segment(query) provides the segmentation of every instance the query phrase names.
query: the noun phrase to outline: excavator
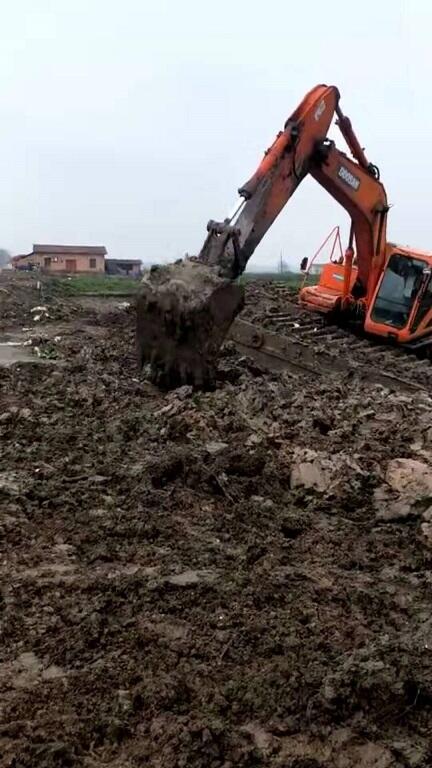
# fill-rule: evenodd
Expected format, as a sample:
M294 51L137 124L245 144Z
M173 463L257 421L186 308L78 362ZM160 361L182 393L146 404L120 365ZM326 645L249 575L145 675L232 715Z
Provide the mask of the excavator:
M365 333L427 357L432 349L432 254L387 242L386 228L389 206L378 168L368 160L349 119L340 108L340 94L336 86L318 85L310 91L285 123L254 174L238 191L240 197L229 216L223 222L209 221L205 241L198 256L184 258L170 265L153 267L142 283L137 301L137 347L140 367L148 363L153 380L162 387L171 388L187 383L199 388L213 387L219 349L244 305L244 291L238 280L259 243L305 177L310 174L348 213L351 221L349 239L342 263L330 262L323 267L318 285L304 286L298 300L303 308L325 315L340 323L348 323L353 318ZM327 135L334 117L351 156L343 153Z

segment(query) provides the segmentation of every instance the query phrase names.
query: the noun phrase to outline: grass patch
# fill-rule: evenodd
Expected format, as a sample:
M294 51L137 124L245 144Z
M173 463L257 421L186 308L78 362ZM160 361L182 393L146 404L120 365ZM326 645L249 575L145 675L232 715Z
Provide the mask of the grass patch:
M141 280L132 278L106 275L76 275L71 277L60 278L54 277L50 279L50 287L52 291L58 295L70 296L90 294L103 295L129 294L137 292Z
M282 273L278 272L245 272L239 279L241 284L254 281L271 281L277 283L286 285L294 289L298 289L303 285L304 277L303 273L287 272ZM309 275L307 281L307 285L315 284L319 281L319 276L315 275Z
M47 293L60 296L97 295L112 295L133 294L137 292L141 281L133 278L105 275L88 275L84 274L65 277L50 277L45 281ZM303 285L304 275L300 273L290 272L283 273L275 272L247 272L239 277L239 283L243 284L256 281L260 282L271 281L276 284L285 285L297 291ZM318 276L309 276L306 284L315 284L318 280Z

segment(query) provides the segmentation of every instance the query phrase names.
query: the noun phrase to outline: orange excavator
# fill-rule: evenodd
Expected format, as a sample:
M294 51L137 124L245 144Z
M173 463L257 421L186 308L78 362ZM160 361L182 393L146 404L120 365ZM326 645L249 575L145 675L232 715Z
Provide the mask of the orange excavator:
M426 354L432 347L432 254L389 243L385 234L389 208L385 189L380 180L378 167L368 161L349 120L341 111L339 90L334 86L318 85L309 92L287 121L250 180L239 189L240 198L231 215L222 222L209 221L208 233L200 254L169 266L153 268L143 283L137 303L137 339L140 364L150 363L155 382L167 387L188 383L198 386L212 386L219 349L243 303L243 290L237 281L262 238L308 173L348 212L351 222L349 241L342 264L330 263L324 266L318 285L304 287L298 299L302 306L313 311L343 318L355 317L366 333ZM334 116L352 157L339 150L327 136Z

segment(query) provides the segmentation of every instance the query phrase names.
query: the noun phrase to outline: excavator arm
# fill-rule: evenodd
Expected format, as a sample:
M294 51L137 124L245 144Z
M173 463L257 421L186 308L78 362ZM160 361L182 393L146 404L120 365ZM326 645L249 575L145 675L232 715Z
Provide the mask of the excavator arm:
M233 281L241 275L257 246L307 174L311 174L349 213L352 223L348 261L352 259L354 238L356 243L360 294L365 297L371 289L370 272L378 276L385 249L385 226L388 207L384 188L379 181L377 168L369 163L355 135L350 122L339 106L339 92L335 86L318 85L308 93L290 117L272 145L266 152L255 174L239 190L240 197L233 214L222 222L210 221L207 226L208 234L198 257L185 259L166 267L154 268L143 282L137 304L137 337L139 364L149 363L153 379L161 386L172 387L182 383L191 383L196 386L210 386L214 383L216 359L221 345L235 317L243 306L243 288ZM338 150L326 137L334 115L353 156L353 161ZM343 294L348 296L348 281Z
M233 279L239 276L244 270L255 249L310 169L310 163L316 146L325 139L337 108L340 96L338 90L333 86L319 85L310 91L286 122L283 131L279 132L273 144L266 152L256 172L239 190L240 199L234 210L234 215L222 222L209 221L208 226L208 235L198 258L201 262L217 267L221 276Z

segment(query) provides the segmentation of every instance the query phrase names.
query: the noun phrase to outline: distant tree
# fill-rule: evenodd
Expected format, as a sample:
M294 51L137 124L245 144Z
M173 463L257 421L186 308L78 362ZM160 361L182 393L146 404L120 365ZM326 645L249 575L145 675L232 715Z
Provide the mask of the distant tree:
M9 262L11 258L11 256L8 250L0 248L0 268L6 266Z

